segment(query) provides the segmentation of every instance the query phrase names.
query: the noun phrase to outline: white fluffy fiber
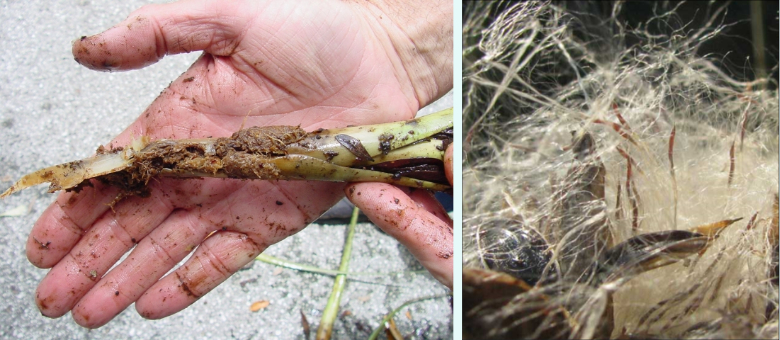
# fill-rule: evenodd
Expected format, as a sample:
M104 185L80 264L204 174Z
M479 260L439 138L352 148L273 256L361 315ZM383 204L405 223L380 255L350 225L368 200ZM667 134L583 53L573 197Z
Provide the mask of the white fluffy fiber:
M592 302L604 300L592 297L614 288L614 329L611 336L710 338L777 337L777 312L766 319L766 305L777 303L777 290L769 284L770 244L768 237L778 185L778 101L776 80L737 81L712 63L721 56L696 56L697 47L727 27L722 22L723 8L714 3L707 27L692 27L678 21L672 4L657 7L656 15L645 25L668 25L668 34L651 35L644 26L628 27L616 19L622 9L619 2L608 19L571 14L547 2L528 1L515 4L479 3L465 11L463 56L464 150L464 266L481 267L479 251L490 251L475 244L477 230L487 221L500 217L522 221L523 227L544 231L556 217L554 189L573 164L572 152L567 150L573 135L591 134L597 146L589 161L600 160L606 168L606 207L612 233L618 243L632 236L633 213L626 189L627 161L620 148L634 160L632 183L638 200L637 233L689 228L728 219L744 218L728 228L704 255L639 275L621 286L587 290ZM580 315L586 328L590 309L597 305L585 303L570 313ZM673 151L674 179L668 157L670 136L674 127L676 133ZM552 303L568 300L581 289L571 286L568 294L555 295ZM497 8L505 8L492 23L486 17ZM522 312L522 307L509 305L503 313ZM641 43L626 47L626 37ZM620 124L624 135L614 129L612 123ZM753 226L747 231L747 225L755 214ZM619 187L622 201L616 205ZM622 125L617 114L627 121Z

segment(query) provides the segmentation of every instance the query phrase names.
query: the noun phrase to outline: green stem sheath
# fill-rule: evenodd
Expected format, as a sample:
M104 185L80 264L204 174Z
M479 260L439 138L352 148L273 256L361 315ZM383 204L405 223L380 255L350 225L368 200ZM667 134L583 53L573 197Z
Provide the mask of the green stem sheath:
M335 279L334 285L332 291L322 315L320 324L317 331L316 339L321 340L325 340L330 339L334 323L338 313L342 293L346 285L346 275L342 274L338 274ZM339 268L339 272L347 272L349 261L351 255L352 245L359 212L359 209L355 206L348 229L347 238L345 243Z

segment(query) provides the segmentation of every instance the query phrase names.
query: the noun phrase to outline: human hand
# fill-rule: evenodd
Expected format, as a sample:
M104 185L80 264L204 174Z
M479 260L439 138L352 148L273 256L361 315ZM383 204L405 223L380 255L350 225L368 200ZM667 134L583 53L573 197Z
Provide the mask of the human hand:
M420 108L445 93L452 85L452 2L396 4L394 9L379 3L256 1L236 2L186 1L144 7L104 33L74 41L73 52L80 64L99 70L129 70L152 64L165 55L200 50L205 52L191 67L168 87L132 125L111 142L112 147L127 145L134 136L146 135L154 139L228 136L242 126L297 125L309 130L409 119ZM297 232L340 199L345 184L295 181L249 181L214 179L192 180L159 179L149 182L150 197L129 197L108 208L118 191L97 182L78 193L64 193L39 217L27 242L28 259L38 267L53 268L41 282L36 293L36 303L44 316L59 317L71 310L75 321L86 327L101 327L134 301L141 316L159 319L181 310L218 285L269 246ZM185 264L164 278L160 278L197 246L194 254ZM107 271L133 246L130 255L114 269Z
M429 191L405 187L399 187L384 183L351 183L345 190L348 198L376 225L389 235L399 240L434 277L451 289L453 284L453 221L441 205ZM453 183L452 171L453 147L451 143L446 150L444 160L446 176L449 182Z

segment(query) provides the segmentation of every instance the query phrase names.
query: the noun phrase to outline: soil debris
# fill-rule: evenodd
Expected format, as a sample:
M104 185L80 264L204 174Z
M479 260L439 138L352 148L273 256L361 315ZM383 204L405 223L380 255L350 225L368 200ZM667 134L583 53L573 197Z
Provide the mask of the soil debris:
M263 161L271 157L286 155L286 146L300 140L308 134L298 127L286 126L271 126L269 127L254 127L238 131L230 137L217 138L213 145L194 140L163 140L150 143L140 152L135 155L131 166L125 170L97 177L102 182L122 189L119 199L134 195L145 197L149 193L146 186L151 178L164 173L189 177L195 174L224 175L220 177L242 178L278 179L280 172L274 165ZM98 154L106 152L102 146L96 150ZM112 153L121 152L121 148L111 150Z
M391 143L394 138L394 135L390 134L383 134L379 136L380 144L380 150L383 154L387 155L391 150Z
M308 135L307 132L298 127L288 126L268 126L264 127L253 127L241 130L235 133L229 138L218 138L216 145L216 151L219 156L223 157L231 152L243 152L273 156L287 155L286 146L299 141Z

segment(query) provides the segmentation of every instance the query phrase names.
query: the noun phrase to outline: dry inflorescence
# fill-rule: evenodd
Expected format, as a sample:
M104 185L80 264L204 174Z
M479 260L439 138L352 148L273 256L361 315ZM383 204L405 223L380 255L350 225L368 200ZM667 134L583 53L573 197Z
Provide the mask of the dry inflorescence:
M744 82L731 78L709 59L695 55L698 47L728 27L719 23L724 9L715 5L704 28L674 23L675 9L657 5L655 15L643 25L632 28L619 20L622 4L618 2L606 18L573 12L541 0L516 3L491 2L468 4L464 11L463 43L464 163L463 191L464 241L464 334L468 338L776 338L778 327L777 261L778 111L777 80ZM650 25L664 26L666 34L649 33Z

